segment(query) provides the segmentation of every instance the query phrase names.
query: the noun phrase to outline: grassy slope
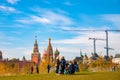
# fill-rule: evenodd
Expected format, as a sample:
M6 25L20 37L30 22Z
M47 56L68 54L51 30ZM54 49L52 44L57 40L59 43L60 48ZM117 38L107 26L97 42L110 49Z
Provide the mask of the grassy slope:
M84 72L80 73L77 73L73 75L57 75L53 73L47 74L42 74L36 75L38 74L30 75L24 75L10 76L2 76L1 75L0 80L120 80L120 72L96 72L92 73L88 72L82 73Z

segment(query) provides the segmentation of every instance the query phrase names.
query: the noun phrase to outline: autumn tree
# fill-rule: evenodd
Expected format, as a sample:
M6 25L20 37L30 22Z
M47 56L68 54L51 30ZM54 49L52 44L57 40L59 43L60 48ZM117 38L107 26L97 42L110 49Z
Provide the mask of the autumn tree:
M3 63L4 62L0 62L0 75L4 74L5 72L5 68L4 70L5 66Z

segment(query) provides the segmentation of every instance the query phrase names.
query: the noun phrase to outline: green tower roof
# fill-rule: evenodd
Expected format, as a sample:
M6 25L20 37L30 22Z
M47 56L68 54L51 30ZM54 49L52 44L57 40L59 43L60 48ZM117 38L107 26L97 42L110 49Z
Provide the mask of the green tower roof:
M54 53L55 54L59 54L59 52L57 48L56 49Z

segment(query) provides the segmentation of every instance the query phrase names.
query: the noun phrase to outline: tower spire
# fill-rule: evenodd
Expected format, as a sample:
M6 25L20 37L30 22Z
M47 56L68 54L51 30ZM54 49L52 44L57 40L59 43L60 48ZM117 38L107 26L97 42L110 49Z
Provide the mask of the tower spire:
M48 61L53 61L53 51L51 43L51 38L47 39L49 40L48 43L47 51L48 57L47 55Z
M37 36L35 36L35 44L37 44Z
M36 35L35 37L35 41L34 46L33 53L38 52L39 52L38 48L37 37Z

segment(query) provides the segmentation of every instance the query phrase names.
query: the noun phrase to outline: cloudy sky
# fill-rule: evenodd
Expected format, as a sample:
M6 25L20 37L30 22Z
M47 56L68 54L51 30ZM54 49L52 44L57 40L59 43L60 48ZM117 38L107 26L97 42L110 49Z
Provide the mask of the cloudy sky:
M100 38L105 39L105 32L103 31L94 31L96 32L88 31L63 31L66 30L115 30L119 30L120 28L120 0L0 0L0 49L3 53L3 57L6 58L11 58L15 57L20 59L24 56L28 59L30 59L32 51L33 51L33 46L35 38L36 35L37 37L39 46L39 50L41 54L43 53L45 48L47 48L48 40L49 36L52 40L51 40L54 52L57 47L60 52L60 56L65 56L67 60L68 59L74 59L75 57L80 55L80 48L82 51L84 56L85 52L89 57L92 51L93 53L93 41L88 39L89 37L94 38ZM115 55L116 53L120 53L120 32L117 32L109 31L109 47L113 48L115 49L110 51L109 50L110 54ZM99 40L96 41L97 53L102 55L106 55L105 48L104 50L105 44L106 46L105 41Z

